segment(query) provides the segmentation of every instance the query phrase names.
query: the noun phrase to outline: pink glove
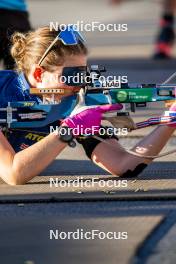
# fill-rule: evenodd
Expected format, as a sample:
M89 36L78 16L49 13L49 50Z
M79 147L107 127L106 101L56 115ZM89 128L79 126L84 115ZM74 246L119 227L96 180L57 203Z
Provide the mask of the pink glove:
M74 129L73 131L73 135L90 134L98 133L101 123L103 113L110 111L115 111L119 110L123 108L123 105L119 104L109 105L96 106L98 105L91 106L87 106L85 105L84 96L84 91L85 90L81 89L78 95L79 99L78 103L72 112L70 116L62 121L62 125L66 125L71 128ZM75 130L76 132L75 134L74 132Z

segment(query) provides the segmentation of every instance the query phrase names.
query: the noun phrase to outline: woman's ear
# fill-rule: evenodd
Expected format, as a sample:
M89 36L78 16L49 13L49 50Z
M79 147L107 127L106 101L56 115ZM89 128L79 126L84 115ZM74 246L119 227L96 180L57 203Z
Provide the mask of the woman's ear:
M42 74L44 71L40 66L36 66L33 73L33 76L37 83L38 82L42 82L42 77L41 79L42 75Z

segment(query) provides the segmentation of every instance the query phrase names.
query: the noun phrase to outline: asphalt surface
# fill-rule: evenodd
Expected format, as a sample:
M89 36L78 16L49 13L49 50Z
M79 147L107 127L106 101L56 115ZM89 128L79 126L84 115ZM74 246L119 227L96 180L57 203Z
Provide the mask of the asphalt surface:
M175 263L175 238L176 205L175 201L149 202L126 202L111 202L63 203L20 204L10 205L0 205L0 211L1 215L0 220L0 226L1 238L0 245L1 263L12 263L16 264L27 263L51 263L53 264L62 262L67 263L104 263L144 263L158 263L158 259L163 263ZM58 230L61 232L76 231L77 229L86 231L95 230L99 230L102 232L128 232L128 240L98 240L68 240L50 239L50 230L54 231Z
M164 259L164 263L175 263L175 244L174 240L175 234L176 206L176 188L175 155L170 156L150 165L139 178L128 180L127 188L103 188L97 185L100 179L109 179L110 175L92 164L86 157L80 146L75 149L66 149L40 176L34 178L28 185L13 187L0 182L0 231L1 235L0 246L1 263L6 264L35 263L56 263L60 262L69 263L114 263L156 263ZM160 82L175 70L175 62L158 64L148 60L133 60L126 61L103 60L97 62L109 66L111 75L117 69L121 72L127 72L131 82ZM73 232L79 229L84 231L97 230L104 232L127 232L128 236L126 240L121 239L117 240L99 239L86 240L60 239L50 239L50 230L61 232ZM56 179L63 180L67 182L71 179L83 178L83 180L96 178L96 183L94 188L72 186L64 188L50 188L50 177ZM147 131L133 137L129 135L127 138L120 139L123 145L129 148L151 131ZM151 111L150 106L142 112L137 112L138 118L145 118ZM173 137L165 150L169 150L174 147L175 137ZM153 109L154 113L161 111L163 106L159 105Z

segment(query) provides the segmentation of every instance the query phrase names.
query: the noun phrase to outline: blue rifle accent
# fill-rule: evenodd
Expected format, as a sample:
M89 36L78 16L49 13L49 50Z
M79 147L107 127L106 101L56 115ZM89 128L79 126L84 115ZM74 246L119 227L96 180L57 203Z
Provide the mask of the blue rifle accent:
M17 109L17 111L13 111L12 114L12 119L16 119L19 120L19 114L22 113L27 113L25 114L32 113L32 112L37 113L37 111L43 112L43 114L47 116L40 119L43 119L41 120L39 119L34 121L12 121L10 125L11 128L28 128L43 127L48 125L58 120L60 120L66 118L72 111L76 105L77 100L77 96L70 96L68 97L63 99L61 103L57 104L38 104L35 102L28 101L22 102L12 102L9 104L12 109ZM85 101L86 105L108 104L109 103L107 98L104 94L98 93L94 94L91 94L86 96L86 100ZM4 111L0 111L0 119L5 119L7 114L7 111L3 107ZM0 123L5 125L8 122L0 122Z

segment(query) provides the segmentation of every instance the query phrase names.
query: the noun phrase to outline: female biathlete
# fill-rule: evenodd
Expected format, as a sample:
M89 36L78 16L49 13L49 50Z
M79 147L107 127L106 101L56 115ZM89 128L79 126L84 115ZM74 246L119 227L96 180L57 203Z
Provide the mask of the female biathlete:
M59 81L64 67L70 67L85 66L87 63L87 50L83 41L77 31L71 30L58 32L54 30L50 31L49 27L44 27L25 34L15 33L12 39L13 45L11 51L12 56L15 60L17 67L17 71L0 71L0 107L6 107L8 102L17 101L35 101L40 103L40 98L29 93L30 87L41 88L57 88L61 87L67 90L67 95L75 93L78 89L78 87L64 85ZM13 129L1 130L0 135L0 177L8 184L13 185L24 184L40 173L68 146L68 142L64 141L58 133L49 133L49 127L36 129L30 131ZM117 138L106 135L102 136L104 143L93 137L77 137L76 139L83 147L88 157L96 164L108 172L115 176L125 176L127 177L136 176L153 160L145 156L155 156L160 152L171 136L174 130L174 125L157 126L158 127L135 146L132 150L135 154L143 153L145 157L134 155L126 151L119 143ZM85 129L93 126L100 127L103 113L116 110L121 109L121 104L111 105L89 107L82 107L75 111L67 118L61 122L58 119L57 125L73 128L81 126ZM176 105L173 105L170 110L175 111ZM59 33L59 37L56 41L56 39Z

